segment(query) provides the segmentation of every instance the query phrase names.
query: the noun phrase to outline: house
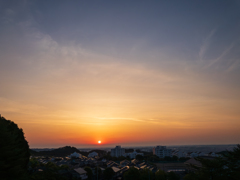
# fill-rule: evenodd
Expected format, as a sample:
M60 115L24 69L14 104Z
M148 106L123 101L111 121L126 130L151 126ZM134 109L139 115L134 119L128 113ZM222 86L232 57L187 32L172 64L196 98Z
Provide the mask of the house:
M92 152L88 154L88 157L93 157L91 158L98 156L98 153L96 152Z
M192 152L190 155L191 158L198 157L200 155L196 152Z
M71 154L67 157L72 158L81 158L82 156L82 155L76 152L75 152Z
M186 157L186 153L181 151L174 151L172 155L175 156L179 157L177 158Z
M122 167L127 166L130 164L130 161L126 160L124 160L120 162L120 166Z
M131 163L136 165L137 163L138 165L140 161L135 159L131 160Z
M109 161L107 164L107 167L119 167L119 163L118 165L117 163L113 161Z
M125 157L129 156L130 159L135 159L137 155L145 156L144 155L143 153L137 153L134 149L134 152L130 153L125 153Z
M142 163L136 165L139 167L146 165L148 164L146 162L142 162Z
M200 152L198 152L198 156L204 156L205 154L206 153Z
M120 174L124 175L123 174L129 169L129 166L126 166L120 169Z
M118 177L119 176L121 171L120 170L119 168L115 167L111 167L115 174L114 173L114 177Z
M88 178L87 173L83 168L76 168L75 170L74 168L73 177L82 178L80 179L84 180Z

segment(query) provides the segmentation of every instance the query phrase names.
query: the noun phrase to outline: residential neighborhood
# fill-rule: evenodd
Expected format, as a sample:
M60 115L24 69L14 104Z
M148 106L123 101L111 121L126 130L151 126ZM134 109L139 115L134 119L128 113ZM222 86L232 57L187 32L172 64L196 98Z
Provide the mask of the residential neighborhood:
M182 152L177 150L173 150L164 146L155 146L152 150L152 152L142 151L138 149L133 149L130 153L131 149L123 148L119 145L109 151L109 152L101 150L94 150L87 152L81 152L73 147L67 147L61 148L61 152L63 148L74 151L67 156L63 157L47 156L39 156L33 155L30 160L29 171L33 173L45 171L49 168L54 168L58 170L55 172L59 174L63 177L70 179L97 179L102 180L106 179L106 174L110 174L111 179L117 179L119 180L124 179L124 173L134 168L143 173L146 171L150 173L154 174L159 171L162 171L166 173L174 173L178 179L182 179L188 172L192 170L189 165L193 164L199 166L202 164L193 158L200 157L210 159L219 156L218 154L211 152L207 153L197 152ZM128 151L126 154L125 151Z

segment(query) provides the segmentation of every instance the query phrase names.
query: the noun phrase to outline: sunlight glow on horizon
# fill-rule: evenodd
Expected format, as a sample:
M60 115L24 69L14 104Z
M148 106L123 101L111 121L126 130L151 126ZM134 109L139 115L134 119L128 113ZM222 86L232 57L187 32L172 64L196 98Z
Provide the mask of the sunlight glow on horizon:
M151 145L224 144L240 143L240 85L239 81L240 73L240 28L239 24L240 10L240 4L236 1L220 1L216 9L216 2L194 1L158 1L150 3L146 1L123 1L116 2L97 2L93 4L87 1L23 1L17 1L13 3L6 1L0 7L1 16L0 21L0 114L7 119L14 121L24 132L30 147L58 147L67 145L103 147L118 145Z

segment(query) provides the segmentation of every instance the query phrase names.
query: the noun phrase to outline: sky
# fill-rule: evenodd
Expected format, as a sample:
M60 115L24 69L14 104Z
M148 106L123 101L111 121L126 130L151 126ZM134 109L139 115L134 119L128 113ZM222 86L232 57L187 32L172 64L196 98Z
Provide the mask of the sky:
M54 0L50 1L32 0L0 0L0 115L15 122L23 130L31 148L60 147L67 145L78 147L111 147L116 145L129 146L222 144L233 144L240 143L240 0L234 0L183 0L161 1L123 0L119 1L107 0L98 1L88 0ZM102 144L98 145L100 139Z

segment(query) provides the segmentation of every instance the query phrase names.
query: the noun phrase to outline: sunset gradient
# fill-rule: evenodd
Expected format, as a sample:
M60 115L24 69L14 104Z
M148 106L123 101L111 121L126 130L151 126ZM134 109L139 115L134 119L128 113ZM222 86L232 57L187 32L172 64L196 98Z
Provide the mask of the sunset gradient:
M151 2L143 1L96 1L92 2L88 1L0 1L0 114L18 124L23 130L31 148L56 147L68 145L79 147L111 147L116 145L131 146L176 145L201 144L232 144L240 142L240 7L239 1L155 1Z

